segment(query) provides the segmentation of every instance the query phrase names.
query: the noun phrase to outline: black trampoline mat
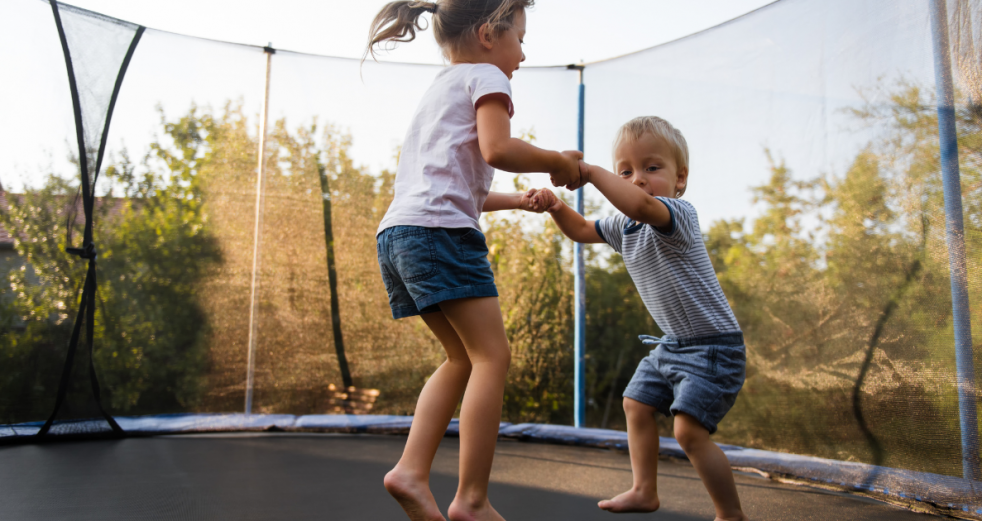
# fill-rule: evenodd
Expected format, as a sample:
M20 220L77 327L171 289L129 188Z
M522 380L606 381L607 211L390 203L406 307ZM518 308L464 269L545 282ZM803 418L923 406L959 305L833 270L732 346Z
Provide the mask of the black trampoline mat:
M192 435L0 447L0 520L58 520L398 520L406 517L382 487L382 478L400 456L406 438L399 436L267 433L262 434ZM596 508L596 501L626 490L632 484L628 455L604 450L500 440L489 490L493 505L507 520L582 520L655 519L670 521L713 520L712 504L695 471L687 463L661 461L659 487L662 509L656 514L611 515ZM863 520L901 521L932 518L864 498L778 483L756 476L737 473L736 480L745 510L754 521ZM458 438L445 438L434 464L431 485L444 512L456 489Z

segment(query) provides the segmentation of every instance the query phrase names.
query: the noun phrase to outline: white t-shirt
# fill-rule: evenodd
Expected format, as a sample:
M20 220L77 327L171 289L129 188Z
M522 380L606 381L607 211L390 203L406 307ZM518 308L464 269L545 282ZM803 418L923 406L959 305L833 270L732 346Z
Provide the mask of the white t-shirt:
M510 80L499 68L490 64L456 64L441 71L420 102L404 141L394 185L394 199L379 226L378 233L393 226L406 225L434 228L479 228L478 220L491 186L494 170L483 158L479 147L476 123L476 102L486 95L500 93L509 98L509 116L513 115Z

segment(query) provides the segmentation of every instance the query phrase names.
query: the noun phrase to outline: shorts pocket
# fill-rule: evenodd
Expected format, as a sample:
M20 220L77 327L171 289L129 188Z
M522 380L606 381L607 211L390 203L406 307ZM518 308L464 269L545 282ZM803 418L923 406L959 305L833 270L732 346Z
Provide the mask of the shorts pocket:
M478 230L470 228L465 231L458 236L458 252L462 258L466 258L470 255L488 256L489 252L484 234Z
M427 228L419 227L406 227L392 234L389 240L388 251L389 260L392 264L400 279L406 283L420 282L433 276L438 272L432 235L433 231Z
M377 254L380 272L386 290L390 293L393 291L393 276L388 265L388 260L385 254L383 245L381 242L377 242Z

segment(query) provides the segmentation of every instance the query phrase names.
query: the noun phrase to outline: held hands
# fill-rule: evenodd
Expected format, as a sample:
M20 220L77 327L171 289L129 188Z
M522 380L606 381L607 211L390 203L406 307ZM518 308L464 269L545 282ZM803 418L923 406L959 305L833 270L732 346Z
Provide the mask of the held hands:
M530 212L539 213L546 211L554 211L554 207L558 208L559 200L550 190L532 188L522 195L519 205L519 209Z
M561 163L557 165L557 169L549 173L553 186L579 186L580 180L580 170L579 163L583 156L582 152L576 151L565 151L561 153L563 159Z
M579 179L574 183L570 183L565 186L566 189L572 191L577 189L589 183L591 179L591 165L587 164L582 159L578 161Z

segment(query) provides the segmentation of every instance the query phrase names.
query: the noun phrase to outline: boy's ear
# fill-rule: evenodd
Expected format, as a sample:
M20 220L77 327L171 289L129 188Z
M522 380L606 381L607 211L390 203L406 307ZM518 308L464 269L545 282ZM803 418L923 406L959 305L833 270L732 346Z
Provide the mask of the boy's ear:
M477 33L478 39L482 47L488 50L492 50L494 43L494 36L490 24L484 23L478 28Z
M685 192L687 185L688 175L688 171L687 167L680 169L677 175L676 191L679 195Z

